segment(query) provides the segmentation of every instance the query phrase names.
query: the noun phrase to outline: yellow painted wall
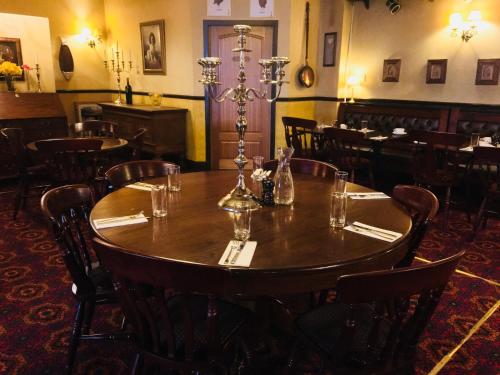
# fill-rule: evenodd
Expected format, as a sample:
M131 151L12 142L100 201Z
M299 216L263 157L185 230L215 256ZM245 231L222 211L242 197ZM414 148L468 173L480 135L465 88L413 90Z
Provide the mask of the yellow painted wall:
M416 100L500 104L500 86L475 86L477 59L500 58L500 13L498 0L486 0L467 2L460 0L440 0L435 2L425 1L403 1L400 12L392 16L385 6L385 1L373 1L367 11L361 3L356 3L351 55L352 68L360 67L366 70L366 80L356 92L360 98L379 98ZM459 38L452 38L448 27L450 13L462 11L465 19L471 10L481 10L485 22L478 34L466 43ZM447 79L445 84L425 84L427 59L448 59ZM381 82L384 59L402 59L400 83Z

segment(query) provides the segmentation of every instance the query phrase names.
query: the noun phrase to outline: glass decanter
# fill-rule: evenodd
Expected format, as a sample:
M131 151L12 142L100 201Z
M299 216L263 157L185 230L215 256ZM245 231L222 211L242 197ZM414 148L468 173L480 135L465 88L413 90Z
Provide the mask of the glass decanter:
M283 148L279 147L277 151L278 161L278 165L276 173L274 177L274 200L275 204L285 205L289 205L293 203L294 199L294 190L293 179L290 168L290 160L293 154L294 150L293 148Z

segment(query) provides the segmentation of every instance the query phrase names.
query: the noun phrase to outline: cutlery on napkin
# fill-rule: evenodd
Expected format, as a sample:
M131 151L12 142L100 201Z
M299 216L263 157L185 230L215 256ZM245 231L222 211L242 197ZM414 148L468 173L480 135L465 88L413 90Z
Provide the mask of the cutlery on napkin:
M386 136L373 136L375 137L370 137L371 140L385 140L389 138Z
M134 215L123 216L117 217L105 218L93 220L96 229L100 229L126 225L142 223L148 223L148 219L142 212Z
M135 183L127 185L124 187L136 189L138 190L151 191L151 188L155 185L142 182L135 182Z
M256 247L257 243L256 241L245 241L231 240L227 246L218 263L220 265L226 266L243 267L249 267L251 263Z
M397 232L392 231L358 222L353 222L343 228L346 230L381 240L388 242L393 242L402 237L402 234Z
M347 196L352 199L386 199L390 198L389 196L382 192L347 192Z

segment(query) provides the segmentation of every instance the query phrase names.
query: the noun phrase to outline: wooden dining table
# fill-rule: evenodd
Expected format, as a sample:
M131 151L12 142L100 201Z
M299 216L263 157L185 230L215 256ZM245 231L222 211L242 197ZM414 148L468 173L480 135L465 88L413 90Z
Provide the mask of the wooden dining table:
M307 292L334 286L337 277L343 274L390 268L404 257L407 249L405 243L412 226L410 216L393 199L361 200L347 199L347 222L357 221L402 233L402 237L395 242L390 243L329 226L329 218L332 181L308 175L294 174L295 199L292 206L266 206L252 212L250 241L257 241L257 246L250 267L246 268L218 265L219 261L229 241L233 239L233 225L231 213L218 208L217 203L234 185L236 178L235 171L210 171L182 174L182 191L168 193L168 215L163 218L152 217L150 192L125 187L111 193L99 201L92 210L90 219L95 235L104 240L121 247L126 251L157 259L193 263L206 267L217 267L227 270L226 289L228 294L258 295L281 294ZM136 224L96 230L93 220L135 214L142 212L149 218L147 223ZM371 190L362 186L348 183L348 191L358 192ZM151 183L166 183L165 177L147 181Z
M122 138L104 137L94 136L96 137L86 137L83 139L93 139L102 140L103 142L101 147L100 152L109 152L125 147L128 143L128 141ZM36 144L37 141L34 141L27 144L26 146L29 150L34 152L38 151ZM60 140L69 139L75 139L75 137L62 137L58 138L52 138L55 139L62 139Z

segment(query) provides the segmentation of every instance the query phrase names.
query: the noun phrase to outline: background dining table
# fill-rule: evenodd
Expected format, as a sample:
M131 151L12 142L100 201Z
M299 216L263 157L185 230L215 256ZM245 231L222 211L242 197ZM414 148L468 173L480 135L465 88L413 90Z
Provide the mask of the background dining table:
M91 137L86 137L83 139L95 139L103 141L100 152L107 152L116 150L126 146L128 144L127 140L120 138L106 137L95 136ZM38 151L36 144L37 141L34 141L27 144L26 146L29 150L34 152ZM75 137L62 137L53 139L60 139L62 140L67 139L75 139Z
M228 192L237 177L234 171L211 171L182 174L182 191L169 193L167 217L159 218L152 217L150 192L125 187L109 194L97 203L91 213L91 224L96 235L102 239L130 251L152 258L194 263L207 267L217 267L227 269L227 292L233 294L257 295L262 294L307 292L335 285L335 277L347 273L390 268L404 257L407 248L404 243L411 228L411 217L393 199L347 200L347 222L356 221L401 233L402 237L395 242L391 243L353 233L346 230L331 228L329 224L330 201L332 180L300 174L294 174L295 198L293 205L265 207L253 212L250 241L257 241L257 246L250 268L218 265L219 261L229 241L233 239L233 226L231 213L218 208L217 203L222 196ZM94 220L136 214L142 211L149 219L147 223L96 229ZM348 184L348 191L358 192L371 190L360 185ZM147 181L151 183L166 183L165 177Z

